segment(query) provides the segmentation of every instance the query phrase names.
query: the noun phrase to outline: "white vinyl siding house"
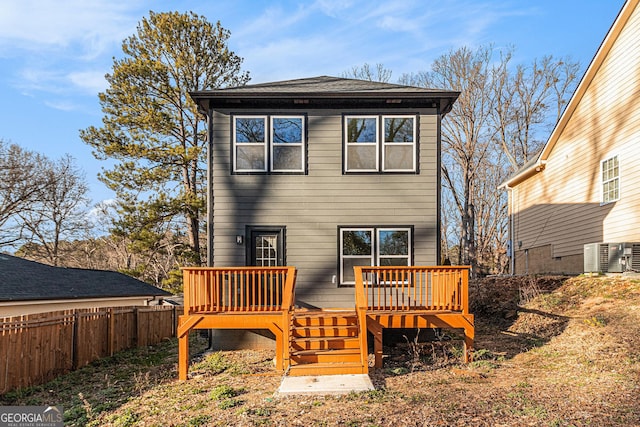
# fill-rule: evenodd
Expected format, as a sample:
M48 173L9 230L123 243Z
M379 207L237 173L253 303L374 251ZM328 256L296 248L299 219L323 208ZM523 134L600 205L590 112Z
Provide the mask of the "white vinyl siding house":
M640 242L640 137L640 28L639 0L630 0L625 4L585 74L557 125L536 161L506 181L504 185L509 189L510 236L513 250L512 273L582 273L584 244L604 242Z

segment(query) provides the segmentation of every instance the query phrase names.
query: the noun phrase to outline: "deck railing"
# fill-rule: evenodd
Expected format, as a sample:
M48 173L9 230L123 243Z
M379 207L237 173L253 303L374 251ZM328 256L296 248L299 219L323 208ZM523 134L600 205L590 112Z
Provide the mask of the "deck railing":
M419 266L397 267L354 267L356 283L356 294L357 306L372 311L405 311L410 310L448 311L464 313L468 313L468 267L452 266Z
M187 267L183 268L185 315L196 314L233 312L272 312L287 311L292 307L295 282L295 267L288 267L226 267L222 268L208 267Z

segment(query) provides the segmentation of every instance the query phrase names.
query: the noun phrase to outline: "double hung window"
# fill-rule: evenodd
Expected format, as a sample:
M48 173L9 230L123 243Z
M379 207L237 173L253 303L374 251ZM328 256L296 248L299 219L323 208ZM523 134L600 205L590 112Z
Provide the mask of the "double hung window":
M407 266L411 264L412 227L362 227L355 228L343 227L339 229L340 247L340 283L350 285L355 283L353 266Z
M345 172L416 172L417 138L416 131L416 116L411 115L355 116L345 116L344 156Z
M602 195L602 204L610 203L618 200L619 198L620 173L619 169L618 156L614 156L601 162Z
M304 116L234 116L233 121L233 143L234 157L233 168L234 172L284 172L303 173L305 169L305 123Z

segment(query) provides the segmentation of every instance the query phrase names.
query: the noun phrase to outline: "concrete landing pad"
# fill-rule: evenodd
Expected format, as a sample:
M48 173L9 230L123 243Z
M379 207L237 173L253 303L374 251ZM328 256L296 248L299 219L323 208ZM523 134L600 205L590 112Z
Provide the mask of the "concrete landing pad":
M276 395L324 395L347 394L351 392L359 392L373 390L375 389L368 375L364 374L351 374L347 375L332 375L310 376L284 376Z

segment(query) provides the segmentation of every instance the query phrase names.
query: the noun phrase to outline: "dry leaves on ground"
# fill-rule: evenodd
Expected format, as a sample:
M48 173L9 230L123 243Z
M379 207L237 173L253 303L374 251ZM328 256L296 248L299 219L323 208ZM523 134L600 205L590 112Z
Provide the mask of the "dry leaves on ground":
M175 339L157 347L125 352L62 377L42 387L10 393L0 398L0 405L13 405L59 403L65 407L66 425L161 426L504 426L522 425L543 426L640 426L640 284L627 278L528 278L488 278L471 287L470 299L476 318L476 348L473 362L467 365L460 362L460 344L455 335L446 335L433 342L418 342L409 336L386 348L385 368L370 372L376 390L339 396L313 396L279 397L275 395L282 375L273 368L273 353L269 351L216 352L194 358L190 371L192 378L185 382L176 381L177 352ZM206 340L194 337L191 350L204 349Z

